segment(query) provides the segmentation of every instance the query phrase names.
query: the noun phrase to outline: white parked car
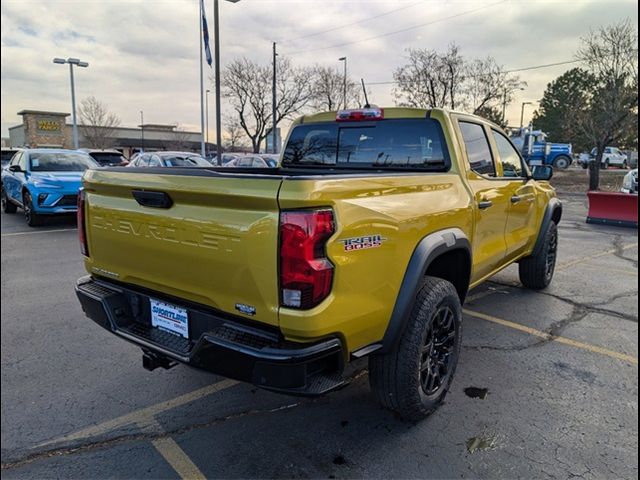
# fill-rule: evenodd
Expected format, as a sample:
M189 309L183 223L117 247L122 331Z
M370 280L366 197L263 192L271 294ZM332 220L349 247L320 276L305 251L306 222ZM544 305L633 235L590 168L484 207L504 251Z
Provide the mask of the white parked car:
M607 168L611 166L622 168L628 168L628 156L615 147L606 147L602 158L601 165L602 168ZM592 158L595 158L597 152L595 148L591 152Z
M638 194L638 169L636 168L628 173L624 178L621 192L625 193Z

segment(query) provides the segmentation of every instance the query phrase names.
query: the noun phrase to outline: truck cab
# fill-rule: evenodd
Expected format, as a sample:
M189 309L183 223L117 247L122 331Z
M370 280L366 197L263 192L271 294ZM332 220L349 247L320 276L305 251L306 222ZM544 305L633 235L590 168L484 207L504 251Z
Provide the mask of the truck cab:
M572 154L572 144L565 144L548 142L546 134L540 130L535 130L531 127L526 127L514 131L511 136L511 140L520 150L525 160L530 166L541 165L550 165L557 169L562 170L566 169L573 163Z

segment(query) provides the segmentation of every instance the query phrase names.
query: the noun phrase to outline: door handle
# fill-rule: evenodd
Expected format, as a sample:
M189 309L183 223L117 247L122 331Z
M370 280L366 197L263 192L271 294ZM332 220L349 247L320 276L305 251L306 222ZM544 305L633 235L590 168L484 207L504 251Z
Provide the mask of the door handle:
M511 203L515 204L520 202L522 199L519 195L515 195L511 197Z
M490 208L493 204L493 202L489 200L483 200L479 202L478 205L481 210L484 210Z

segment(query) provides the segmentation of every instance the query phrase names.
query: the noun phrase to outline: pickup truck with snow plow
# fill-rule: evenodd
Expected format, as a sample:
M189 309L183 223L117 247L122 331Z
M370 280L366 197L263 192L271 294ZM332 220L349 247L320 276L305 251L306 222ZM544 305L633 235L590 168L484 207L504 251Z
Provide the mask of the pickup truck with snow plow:
M298 395L321 395L344 385L343 371L348 362L368 356L370 387L381 403L409 420L422 418L437 408L450 388L460 353L463 303L468 291L512 263L518 262L521 282L531 289L544 289L551 281L554 271L562 207L549 183L553 168L544 165L530 171L519 152L497 126L479 117L438 109L366 108L304 116L292 124L278 169L205 168L142 169L117 167L87 171L79 198L78 223L80 243L88 276L79 279L75 290L86 315L112 333L142 348L144 367L151 369L183 363L274 391Z

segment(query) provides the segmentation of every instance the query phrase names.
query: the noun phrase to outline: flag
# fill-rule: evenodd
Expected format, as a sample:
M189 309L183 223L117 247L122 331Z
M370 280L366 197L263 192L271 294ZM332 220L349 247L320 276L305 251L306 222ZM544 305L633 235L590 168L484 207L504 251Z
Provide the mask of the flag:
M210 67L212 66L212 57L210 48L209 43L209 37L208 28L204 6L204 0L201 0L202 23L202 27L204 47L207 62Z

